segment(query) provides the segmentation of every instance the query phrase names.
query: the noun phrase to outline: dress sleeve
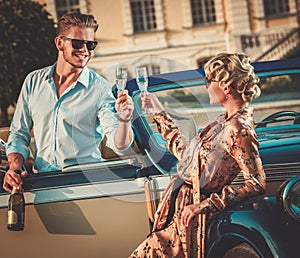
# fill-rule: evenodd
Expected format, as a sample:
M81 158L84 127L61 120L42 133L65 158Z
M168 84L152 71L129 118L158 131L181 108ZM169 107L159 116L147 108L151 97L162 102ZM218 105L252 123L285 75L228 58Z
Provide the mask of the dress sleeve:
M240 186L227 185L223 187L220 194L212 193L209 198L206 199L200 203L200 208L203 213L212 212L222 210L228 206L241 201L248 197L256 196L264 193L266 188L266 182L265 175L259 153L258 148L258 142L257 137L253 129L242 128L236 132L232 132L231 137L232 141L230 151L232 156L235 160L244 178L244 184Z
M182 158L182 155L188 144L188 142L182 134L179 129L178 126L172 118L165 112L160 112L162 113L157 113L153 118L157 126L159 132L162 136L165 141L167 141L169 151L179 160Z

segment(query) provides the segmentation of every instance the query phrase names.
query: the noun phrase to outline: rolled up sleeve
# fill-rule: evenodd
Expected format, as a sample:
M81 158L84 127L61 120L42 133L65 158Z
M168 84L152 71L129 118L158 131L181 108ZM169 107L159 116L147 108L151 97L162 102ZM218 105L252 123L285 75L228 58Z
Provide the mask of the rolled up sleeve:
M23 156L24 160L28 159L30 152L28 147L30 143L31 135L30 137L30 132L32 128L33 123L29 111L27 102L29 91L28 93L27 83L28 79L26 79L21 90L14 115L11 124L7 143L6 148L6 154L8 155L11 153L18 153Z

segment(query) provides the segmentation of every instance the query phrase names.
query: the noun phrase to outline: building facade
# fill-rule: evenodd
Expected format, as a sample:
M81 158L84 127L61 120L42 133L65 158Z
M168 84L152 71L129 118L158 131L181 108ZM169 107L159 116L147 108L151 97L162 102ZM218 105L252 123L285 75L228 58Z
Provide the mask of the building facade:
M94 15L100 25L95 38L100 42L95 51L95 55L88 65L99 73L104 73L119 62L134 66L144 65L148 67L149 72L153 74L185 69L200 68L206 60L217 53L226 51L235 52L243 52L249 55L253 60L264 60L281 59L295 55L299 49L300 0L34 0L47 5L48 10L56 21L65 11L76 10Z

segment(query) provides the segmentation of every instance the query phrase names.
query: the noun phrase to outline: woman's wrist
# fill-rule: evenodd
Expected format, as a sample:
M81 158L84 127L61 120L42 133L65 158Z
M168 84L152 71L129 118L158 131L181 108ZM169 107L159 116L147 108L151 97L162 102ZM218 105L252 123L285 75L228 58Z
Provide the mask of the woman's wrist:
M155 112L155 114L165 116L167 116L167 112L164 110L159 111Z

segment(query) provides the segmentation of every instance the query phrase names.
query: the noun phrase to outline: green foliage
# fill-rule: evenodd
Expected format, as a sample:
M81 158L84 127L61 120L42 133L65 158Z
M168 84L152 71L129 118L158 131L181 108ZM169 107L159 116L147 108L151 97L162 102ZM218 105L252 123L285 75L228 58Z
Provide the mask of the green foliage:
M272 77L264 78L261 80L261 84L260 86L264 94L280 93L281 92L291 91L293 88L292 80L291 79L289 75L284 75L286 76L276 76Z
M278 100L293 99L298 99L299 97L299 82L300 78L299 74L294 74L290 75L281 75L270 77L265 77L260 78L260 83L259 85L261 89L261 96L257 99L254 100L254 102L258 102L273 101L274 99Z
M1 59L0 68L0 106L2 113L1 125L8 124L6 112L7 107L16 101L25 76L31 71L44 66L49 65L54 62L57 56L57 52L54 44L55 32L55 27L54 22L49 13L45 10L45 6L39 4L30 0L0 0L0 61Z

